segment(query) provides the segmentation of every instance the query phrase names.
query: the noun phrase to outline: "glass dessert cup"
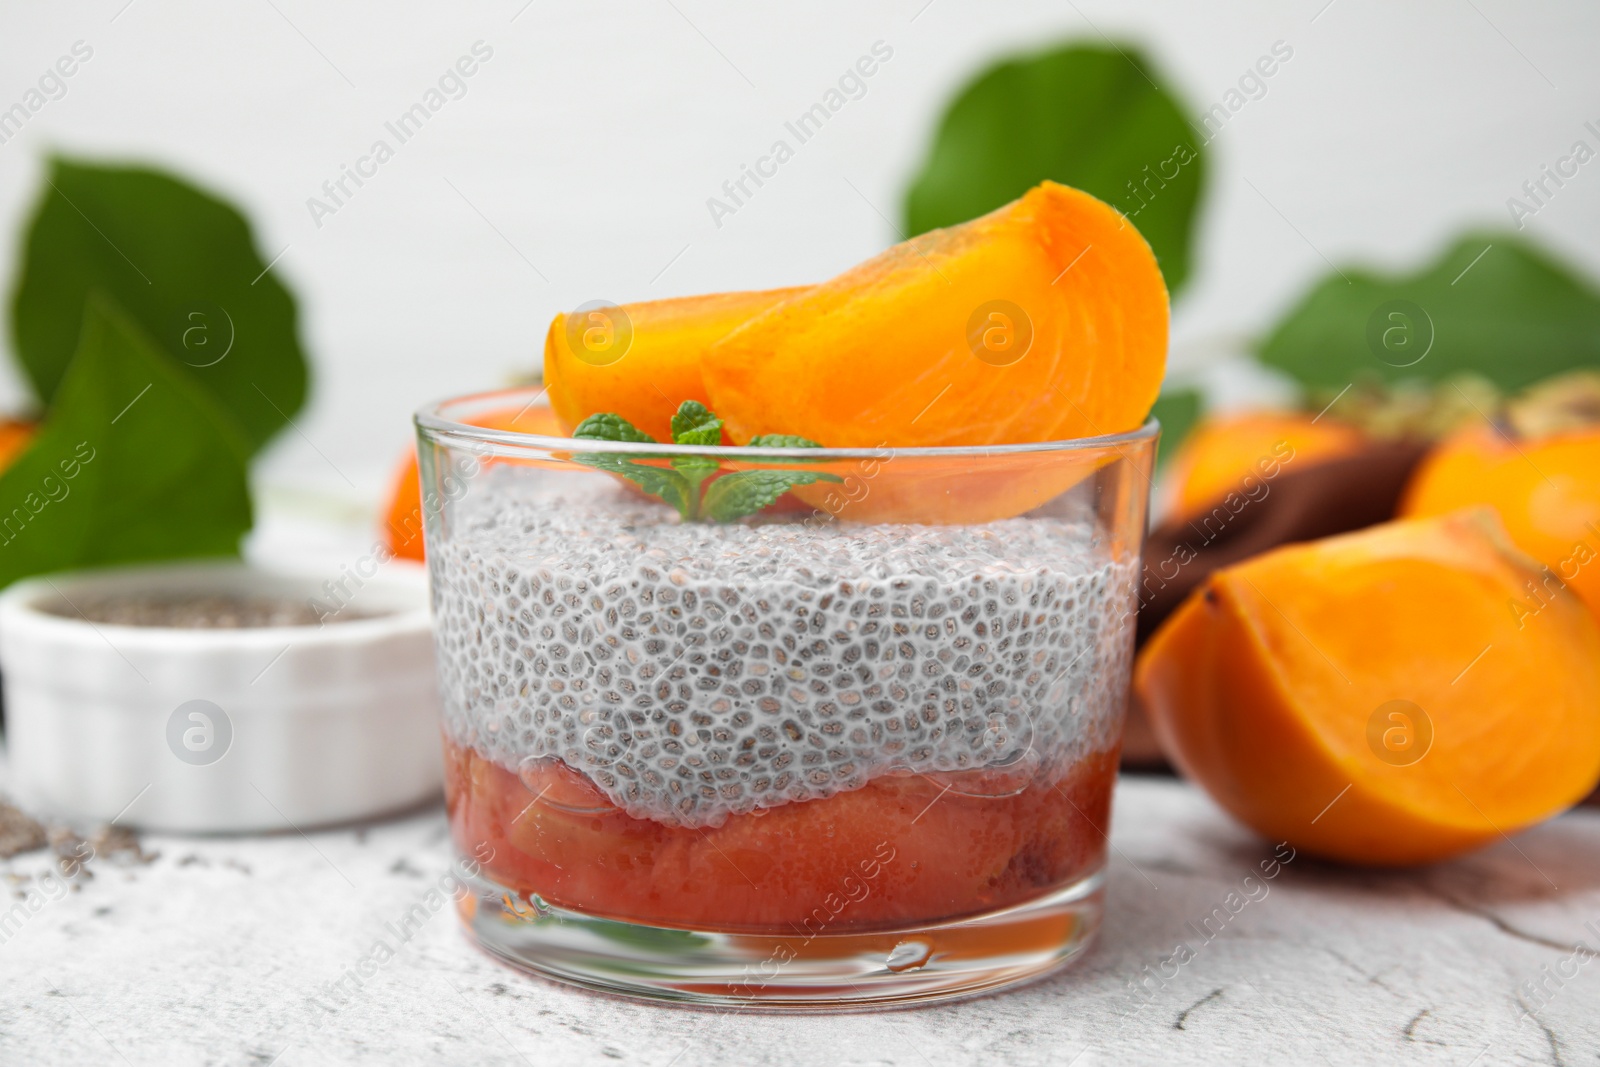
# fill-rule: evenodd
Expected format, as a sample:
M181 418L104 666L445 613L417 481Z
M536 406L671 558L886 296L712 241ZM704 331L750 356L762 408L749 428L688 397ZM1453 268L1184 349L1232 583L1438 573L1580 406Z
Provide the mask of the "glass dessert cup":
M489 953L548 977L616 993L706 1004L822 1009L961 997L1043 975L1083 952L1100 926L1110 806L1133 650L1137 574L1157 425L1124 435L1024 446L916 449L768 449L574 440L482 428L539 402L537 390L510 390L442 402L417 413L441 690L448 816L471 891L458 901L465 926ZM753 479L712 486L752 470L817 474L742 519L707 521ZM697 501L648 494L660 479L638 468L705 474Z

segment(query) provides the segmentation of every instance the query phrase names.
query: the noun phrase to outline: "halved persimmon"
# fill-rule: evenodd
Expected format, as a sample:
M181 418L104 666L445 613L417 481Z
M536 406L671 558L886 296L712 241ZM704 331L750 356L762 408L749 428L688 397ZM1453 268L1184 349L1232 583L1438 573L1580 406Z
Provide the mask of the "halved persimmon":
M1138 659L1134 684L1166 752L1223 807L1265 836L1338 860L1385 865L1421 863L1449 857L1544 819L1581 799L1600 777L1600 626L1575 597L1558 591L1539 614L1519 620L1505 608L1539 569L1512 546L1490 511L1481 509L1437 518L1391 523L1346 535L1282 548L1214 573L1153 636Z

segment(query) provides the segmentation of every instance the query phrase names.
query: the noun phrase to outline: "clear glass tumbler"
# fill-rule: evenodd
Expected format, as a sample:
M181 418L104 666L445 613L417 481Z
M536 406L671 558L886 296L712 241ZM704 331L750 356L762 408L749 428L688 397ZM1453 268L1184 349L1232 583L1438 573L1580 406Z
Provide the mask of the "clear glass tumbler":
M417 413L440 677L450 825L473 888L459 904L466 927L491 954L549 977L619 993L690 1002L814 1008L911 1002L971 994L1044 974L1083 951L1100 925L1109 816L1133 650L1136 585L1157 427L1093 439L988 448L779 449L642 444L570 439L498 429L540 409L537 390L512 390L445 401Z

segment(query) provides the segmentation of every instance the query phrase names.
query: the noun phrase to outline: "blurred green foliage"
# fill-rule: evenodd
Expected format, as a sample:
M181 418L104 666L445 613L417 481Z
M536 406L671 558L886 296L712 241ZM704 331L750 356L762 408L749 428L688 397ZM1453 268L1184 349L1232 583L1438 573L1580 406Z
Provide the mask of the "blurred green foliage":
M11 325L16 351L42 405L49 406L76 352L89 294L96 291L110 298L175 360L179 370L212 395L232 415L253 450L260 447L302 407L307 393L307 364L297 336L295 303L256 251L248 222L236 208L174 176L146 168L103 166L55 158L28 230L12 305Z
M1158 467L1164 467L1199 419L1202 409L1203 399L1201 393L1193 388L1163 389L1150 414L1161 422L1161 434L1157 461Z
M234 554L252 522L249 458L302 408L307 394L308 365L299 341L294 300L258 253L247 220L236 207L172 175L144 167L106 166L59 158L53 160L27 232L10 307L15 354L39 401L41 426L26 450L0 478L0 586L23 576L83 566Z
M0 586L29 575L85 566L234 553L252 518L247 473L248 445L229 414L106 300L90 298L73 359L58 385L47 421L27 451L0 476Z
M969 220L1008 203L1047 178L1081 189L1113 204L1130 217L1155 252L1170 291L1177 294L1190 274L1191 245L1205 174L1204 152L1176 96L1163 87L1163 79L1135 47L1070 44L1032 55L1006 58L982 71L958 92L941 120L926 160L905 198L905 223L909 236Z
M1397 382L1414 379L1437 381L1468 372L1480 375L1508 393L1564 371L1600 365L1600 293L1581 276L1515 234L1471 231L1455 241L1436 260L1415 272L1393 274L1352 269L1328 274L1305 295L1258 345L1260 360L1289 374L1308 389L1340 389L1359 381Z

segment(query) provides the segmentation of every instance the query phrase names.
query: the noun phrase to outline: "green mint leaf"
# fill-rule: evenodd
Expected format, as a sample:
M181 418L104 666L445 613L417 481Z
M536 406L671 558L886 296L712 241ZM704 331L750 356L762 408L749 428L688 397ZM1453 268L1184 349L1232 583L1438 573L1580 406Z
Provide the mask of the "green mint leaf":
M747 443L747 447L766 448L822 448L821 444L806 438L794 435L774 434L753 436Z
M678 510L681 517L691 518L696 504L696 495L681 475L673 471L625 461L617 472L640 486L644 491L661 499Z
M735 472L704 484L720 470L720 461L710 456L689 455L672 457L670 469L646 465L624 456L596 453L574 454L574 461L626 478L675 507L684 520L730 521L759 511L773 503L791 487L822 481L838 482L843 479L831 474L766 470ZM703 403L686 399L670 421L674 445L719 445L723 423ZM584 420L572 434L576 438L654 443L652 439L615 414L595 414ZM756 437L748 444L758 448L821 448L818 443L798 436L773 434Z
M927 158L904 197L905 232L911 236L976 218L1017 198L1045 178L1084 190L1120 208L1150 243L1171 292L1176 296L1187 279L1207 161L1202 141L1216 124L1204 125L1169 87L1168 80L1133 43L1103 43L1066 45L1002 58L961 88L942 117Z
M716 472L720 465L716 459L703 456L682 456L674 458L671 462L674 469L682 474L688 486L687 492L691 505L685 517L692 520L700 517L701 507L701 487L705 479Z
M573 454L573 461L628 479L649 494L657 497L675 508L683 518L690 519L698 502L697 493L691 493L691 487L682 475L675 471L639 463L623 456L600 453Z
M723 422L698 401L685 400L671 419L671 427L674 443L686 445L719 445Z
M810 484L821 481L842 482L838 476L816 472L800 472L765 470L753 470L727 474L713 482L705 492L701 511L714 521L727 522L758 512L773 503L793 486Z
M1261 361L1291 375L1307 388L1341 390L1352 382L1374 377L1390 383L1413 378L1436 382L1465 373L1480 374L1508 393L1560 373L1600 364L1600 292L1577 270L1512 232L1466 232L1430 264L1410 273L1348 268L1328 276L1310 290L1258 346Z
M14 350L43 407L53 404L75 358L90 292L106 293L128 319L172 358L171 369L208 393L235 420L254 452L303 407L308 387L308 364L300 343L294 299L257 250L249 223L235 206L172 175L147 168L100 166L56 157L27 229L11 304Z
M719 468L719 462L714 458L702 456L680 456L672 460L672 466L687 477L702 480Z
M247 473L249 443L227 412L181 367L108 302L94 296L87 305L78 347L59 384L47 421L27 451L0 476L0 586L29 575L87 566L233 554L253 522Z
M597 413L586 418L575 428L572 435L574 438L639 443L655 443L654 438L639 430L619 415L608 413Z

